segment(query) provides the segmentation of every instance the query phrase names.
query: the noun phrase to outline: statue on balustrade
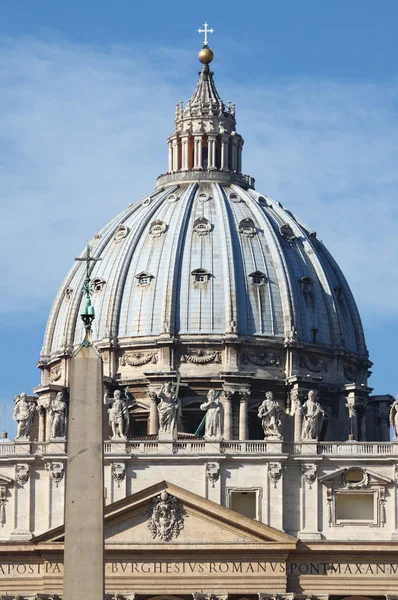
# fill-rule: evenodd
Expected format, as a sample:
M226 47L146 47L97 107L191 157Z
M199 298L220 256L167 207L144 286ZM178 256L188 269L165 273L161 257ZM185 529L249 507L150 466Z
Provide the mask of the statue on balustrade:
M109 421L112 431L111 439L114 440L127 439L129 429L130 419L127 403L127 399L123 397L120 390L115 390L113 398L108 396L108 392L105 393L104 400L104 404L111 404L110 408L108 408L109 417Z
M265 395L265 399L259 407L258 412L258 417L261 418L265 438L271 438L282 439L282 410L278 402L274 400L274 396L272 392L268 391Z
M58 392L54 400L50 405L51 425L51 438L64 438L66 434L66 404L63 392Z
M30 435L36 410L36 404L33 399L29 399L25 393L22 393L14 398L14 402L15 406L13 412L13 418L17 423L17 435L15 439L20 440L29 440Z
M391 406L389 416L390 424L393 430L394 438L394 440L398 441L398 395L397 395L395 400Z
M200 410L206 411L205 422L205 439L221 439L222 435L222 426L221 422L222 418L222 409L219 400L220 393L213 389L210 389L207 395L207 401L200 405Z
M178 421L181 417L181 405L178 396L178 386L174 386L171 382L166 382L162 387L158 395L160 401L157 407L159 418L159 434L167 433L169 434L174 432Z
M325 415L324 411L318 401L316 400L317 396L317 392L313 390L309 390L306 402L302 405L302 411L303 419L301 436L302 440L318 440L320 435Z

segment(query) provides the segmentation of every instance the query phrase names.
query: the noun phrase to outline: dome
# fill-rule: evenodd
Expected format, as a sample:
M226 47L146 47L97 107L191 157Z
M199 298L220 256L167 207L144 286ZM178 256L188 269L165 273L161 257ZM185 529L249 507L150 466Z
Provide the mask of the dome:
M317 235L281 204L255 190L254 179L242 172L243 139L236 129L235 105L221 101L208 64L203 64L194 93L186 105L176 104L175 130L168 139L168 171L159 177L148 196L133 201L95 236L91 243L91 253L98 261L90 263L91 300L95 310L92 339L103 356L107 382L136 386L134 393L142 399L144 409L151 386L173 376L185 381L186 393L217 380L226 389L250 389L253 396L270 388L288 404L286 393L302 381L323 389L326 404L338 404L348 385L366 391L369 362L359 313L349 287L340 269ZM82 289L87 277L85 263L77 262L72 267L58 293L48 321L39 365L43 371L41 391L50 390L51 385L68 387L68 360L85 337L80 315L84 301Z
M165 336L202 336L220 338L227 335L286 343L290 340L300 343L343 349L358 355L366 354L362 327L352 294L338 266L316 235L280 204L239 183L204 180L163 185L161 180L158 188L144 199L131 204L94 237L92 251L101 261L96 262L91 272L96 319L93 324L93 339L98 342L122 343ZM79 317L81 306L81 291L85 278L85 265L77 263L72 268L59 292L48 324L43 354L54 357L66 347L72 350L84 338L84 327Z

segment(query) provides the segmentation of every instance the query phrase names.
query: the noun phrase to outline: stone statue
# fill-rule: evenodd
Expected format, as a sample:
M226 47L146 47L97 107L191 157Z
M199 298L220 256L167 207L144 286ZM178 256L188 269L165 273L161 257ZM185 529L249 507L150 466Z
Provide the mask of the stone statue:
M159 434L166 433L173 433L175 429L178 419L181 415L181 406L178 397L178 392L171 382L168 382L163 385L158 395L160 401L157 407L159 418Z
M54 400L50 406L51 424L51 438L64 438L66 434L66 404L63 392L58 392Z
M130 417L127 404L127 400L121 396L121 390L115 390L113 398L109 397L107 392L105 393L104 400L104 404L111 404L111 406L108 410L109 416L109 421L112 431L111 439L115 440L126 439L128 434L130 421Z
M313 390L309 390L306 402L303 404L302 409L303 419L301 436L302 440L318 440L320 435L325 414L324 411L317 400L317 392Z
M397 395L395 400L391 406L390 410L389 417L390 424L393 430L394 440L398 440L398 395Z
M13 413L13 419L18 423L16 440L29 440L31 430L36 409L35 401L27 399L26 393L22 393L14 398L15 407Z
M265 395L265 399L259 407L258 412L258 417L261 418L265 438L273 438L282 439L282 422L281 418L282 414L282 410L278 402L274 400L274 396L272 392L268 391Z
M205 422L205 439L221 439L222 434L221 417L221 406L219 400L220 393L213 389L210 389L207 395L207 401L200 405L200 410L206 411Z

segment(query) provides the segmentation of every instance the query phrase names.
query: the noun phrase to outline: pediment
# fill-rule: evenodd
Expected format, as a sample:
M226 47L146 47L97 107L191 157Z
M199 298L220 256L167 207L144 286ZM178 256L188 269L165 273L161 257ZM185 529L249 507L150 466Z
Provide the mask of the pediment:
M139 545L141 549L166 546L196 547L204 545L234 547L247 545L251 548L291 550L295 548L297 541L294 537L257 521L246 517L193 493L164 481L105 507L105 539L107 547L118 546L129 547ZM158 535L154 536L149 523L153 510L162 492L167 492L169 497L175 498L175 503L182 515L182 525L170 540L163 539ZM64 536L63 526L35 538L34 543L55 542L63 542Z
M366 476L366 485L386 486L393 483L393 480L389 477L369 469L358 466L351 466L348 468L346 467L338 469L332 473L330 473L319 478L319 481L329 487L338 487L345 486L354 488L355 487L365 487L362 485L347 485L344 480L347 473L354 470L362 471Z

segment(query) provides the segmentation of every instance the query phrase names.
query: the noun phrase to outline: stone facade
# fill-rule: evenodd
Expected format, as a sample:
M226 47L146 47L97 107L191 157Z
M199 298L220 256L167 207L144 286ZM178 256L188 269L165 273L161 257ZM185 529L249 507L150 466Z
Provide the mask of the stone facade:
M235 106L221 101L208 65L213 54L206 47L200 56L204 63L195 92L186 106L177 105L174 133L169 137L169 172L159 177L155 191L123 211L92 239L91 249L98 259L86 270L81 261L72 268L58 294L49 318L40 359L41 381L34 394L15 396L14 417L18 425L17 438L0 444L0 596L6 598L55 600L63 594L63 560L65 483L68 477L68 419L82 420L77 430L90 432L90 409L79 410L77 389L69 400L71 359L83 338L84 327L80 322L83 286L96 314L93 342L102 359L103 377L97 382L99 403L103 408L106 598L114 600L288 600L398 597L398 441L390 442L390 423L398 438L398 405L391 396L372 396L368 381L370 363L357 307L344 276L316 234L279 203L254 191L254 180L242 173L243 138L236 132ZM89 488L90 469L85 470L82 490ZM74 469L75 491L80 471ZM79 452L86 452L82 438Z

